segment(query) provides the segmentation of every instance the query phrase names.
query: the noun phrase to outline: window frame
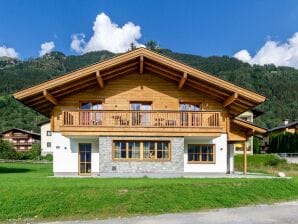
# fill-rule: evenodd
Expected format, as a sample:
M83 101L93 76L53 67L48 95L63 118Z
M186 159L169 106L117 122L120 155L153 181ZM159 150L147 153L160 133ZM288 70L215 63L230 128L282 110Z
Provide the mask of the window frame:
M99 111L103 110L103 101L101 100L80 100L79 103L79 108L77 109L82 110L88 110L86 111L91 110L98 110L98 109L82 109L82 105L85 104L91 103L93 107L94 104L101 104L102 109L99 109L100 110Z
M92 152L93 146L92 148L92 143L89 143L81 142L79 143L78 144L78 172L79 176L91 176L92 174ZM90 145L90 162L88 161L86 161L87 147L86 145ZM85 161L81 161L80 157L80 153L84 153L85 155ZM85 164L85 173L81 172L81 164ZM86 172L87 170L87 164L90 164L90 172ZM81 150L81 145L85 145L84 150Z
M140 162L166 162L171 161L172 157L171 142L170 140L120 140L116 139L112 141L112 160L115 161L127 162L131 161ZM129 142L139 142L140 144L140 157L138 158L129 158ZM159 142L164 142L168 143L168 157L166 158L157 158L157 151L158 153L157 144ZM115 143L117 142L125 142L126 148L126 158L116 158L115 155L116 150ZM154 158L144 158L144 142L154 142ZM120 155L121 157L121 152Z
M198 144L192 143L194 144L188 144L187 147L187 163L190 164L215 164L216 162L216 145L214 144ZM212 146L213 154L212 152L213 158L213 160L211 161L202 161L202 146ZM190 145L199 146L199 151L198 155L200 159L199 161L189 161L189 147ZM207 153L207 157L208 159L208 154L210 153Z
M51 142L47 142L47 144L46 142L47 148L51 148L52 146ZM49 147L49 145L50 145L50 146Z
M46 136L52 136L52 131L46 131Z

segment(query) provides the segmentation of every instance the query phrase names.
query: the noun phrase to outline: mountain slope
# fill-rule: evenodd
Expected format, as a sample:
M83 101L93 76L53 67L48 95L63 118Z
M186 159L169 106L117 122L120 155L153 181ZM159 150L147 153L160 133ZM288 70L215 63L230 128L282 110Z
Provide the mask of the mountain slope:
M294 119L298 118L298 70L286 67L277 67L273 65L261 66L252 66L248 64L227 56L220 57L214 56L208 58L189 54L176 53L166 49L157 50L158 52L165 55L194 67L215 75L221 78L258 92L268 97L268 101L258 107L267 113L257 120L257 123L266 127L272 127L279 124L285 118ZM50 79L82 67L113 57L116 54L106 51L88 53L80 56L66 56L62 53L58 52L53 52L40 58L24 61L10 60L4 59L0 65L0 94L5 96L0 97L0 131L14 126L29 129L38 130L37 123L45 118L12 99L8 95L19 90Z

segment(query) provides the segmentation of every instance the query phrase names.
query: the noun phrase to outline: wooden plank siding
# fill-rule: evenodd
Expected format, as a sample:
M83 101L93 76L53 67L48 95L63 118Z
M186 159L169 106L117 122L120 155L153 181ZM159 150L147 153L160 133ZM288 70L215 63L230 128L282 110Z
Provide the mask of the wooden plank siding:
M213 99L206 94L198 91L186 86L179 90L175 82L166 80L155 75L145 72L141 76L137 71L123 77L108 81L103 88L96 86L66 97L59 101L59 106L54 107L52 112L53 116L53 131L59 131L71 133L80 132L87 132L102 133L103 131L110 132L117 132L122 131L123 135L135 135L136 131L134 127L128 128L121 127L121 129L114 127L76 127L63 126L63 111L79 109L82 102L95 101L101 101L103 106L103 110L117 111L126 110L130 110L130 102L152 102L152 110L157 111L179 111L180 107L180 102L199 103L204 111L218 111L219 115L219 122L218 127L210 128L190 128L172 127L170 130L166 128L159 128L149 129L145 127L136 128L138 132L147 132L151 135L155 134L160 135L161 130L169 135L185 134L190 135L197 135L202 132L209 133L222 133L226 132L226 118L228 114L227 109L223 107L222 103Z

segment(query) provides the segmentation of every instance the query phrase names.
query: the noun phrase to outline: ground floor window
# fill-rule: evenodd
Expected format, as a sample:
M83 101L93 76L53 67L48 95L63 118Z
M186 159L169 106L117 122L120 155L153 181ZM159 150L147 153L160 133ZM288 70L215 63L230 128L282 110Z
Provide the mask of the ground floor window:
M188 147L188 163L214 163L215 161L215 145L213 144L189 144Z
M133 160L146 161L155 160L157 161L170 160L170 141L134 141L120 140L117 140L113 141L113 159L116 160Z

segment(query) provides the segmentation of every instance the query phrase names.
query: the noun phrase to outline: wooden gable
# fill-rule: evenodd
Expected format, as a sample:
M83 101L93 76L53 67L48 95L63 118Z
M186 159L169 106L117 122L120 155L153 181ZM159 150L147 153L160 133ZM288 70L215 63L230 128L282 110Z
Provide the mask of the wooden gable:
M228 82L191 67L149 50L142 48L135 50L96 64L88 66L70 73L29 88L25 89L14 94L15 99L19 100L24 104L49 117L53 107L59 105L64 98L80 92L88 88L96 87L100 89L104 89L109 81L122 77L129 74L137 74L141 77L144 73L155 75L172 82L176 83L177 89L190 88L196 91L205 93L220 102L229 112L233 117L265 101L266 97Z

